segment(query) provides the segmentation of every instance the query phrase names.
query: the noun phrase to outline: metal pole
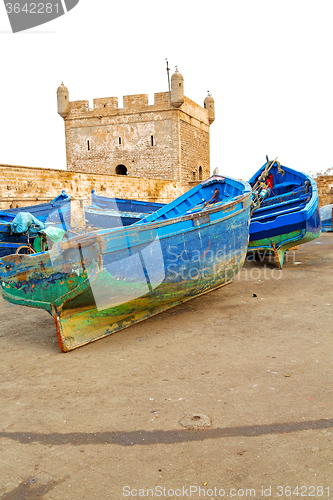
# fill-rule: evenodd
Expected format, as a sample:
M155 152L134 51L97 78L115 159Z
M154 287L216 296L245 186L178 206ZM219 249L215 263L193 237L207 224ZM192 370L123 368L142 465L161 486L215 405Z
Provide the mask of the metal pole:
M168 65L168 61L166 57L165 61L166 59L167 67L168 83L169 92L171 91L170 86L170 79L169 74L170 70Z

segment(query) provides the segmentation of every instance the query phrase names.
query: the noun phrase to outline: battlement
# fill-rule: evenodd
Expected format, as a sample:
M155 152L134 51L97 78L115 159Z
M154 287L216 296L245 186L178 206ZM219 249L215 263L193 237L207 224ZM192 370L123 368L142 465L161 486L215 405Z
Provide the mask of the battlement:
M150 101L148 94L124 95L119 104L117 97L94 98L89 108L89 100L81 100L70 102L68 89L62 83L57 90L58 113L65 121L67 167L69 171L80 171L86 173L136 176L151 179L166 179L186 182L196 182L209 176L209 135L210 125L214 119L214 100L209 94L201 106L185 96L184 89L184 79L177 69L171 79L169 91L154 93L154 102Z
M154 96L154 105L158 107L163 106L170 106L171 104L171 93L169 92L162 92L158 93L155 93Z
M89 100L82 100L69 102L69 113L77 115L81 113L92 112L96 110L99 112L103 110L106 111L121 111L125 112L132 111L139 111L146 110L153 111L154 109L167 108L174 109L171 103L171 97L170 92L160 92L154 94L154 104L149 106L148 94L141 94L127 95L123 96L123 108L118 107L118 97L109 97L93 99L93 109L89 108ZM198 105L196 105L200 108L205 109Z
M93 108L96 109L102 109L107 108L118 109L118 98L116 97L109 97L105 98L98 98L93 100Z
M138 94L134 95L129 95L123 96L123 107L126 109L133 109L135 110L143 107L147 107L148 105L148 95L146 94Z
M75 112L82 112L89 111L89 101L87 100L81 100L79 101L73 101L69 103L69 108L70 112L74 111Z

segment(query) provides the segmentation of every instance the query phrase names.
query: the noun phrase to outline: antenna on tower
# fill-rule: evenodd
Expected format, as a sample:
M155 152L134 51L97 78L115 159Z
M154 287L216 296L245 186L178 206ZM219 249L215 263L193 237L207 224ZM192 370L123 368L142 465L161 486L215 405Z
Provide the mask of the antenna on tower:
M169 93L171 89L170 88L170 79L169 75L170 69L168 65L168 61L166 57L165 61L166 59L167 69L166 67L168 78L168 83Z

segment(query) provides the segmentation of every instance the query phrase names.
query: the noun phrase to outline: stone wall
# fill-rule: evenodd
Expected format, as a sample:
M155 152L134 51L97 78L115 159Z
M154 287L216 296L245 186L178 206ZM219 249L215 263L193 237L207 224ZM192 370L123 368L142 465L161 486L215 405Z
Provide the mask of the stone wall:
M65 114L61 112L65 123L65 132L67 163L67 169L71 171L114 175L123 171L117 171L120 168L131 175L147 179L166 179L186 182L199 178L199 170L201 166L202 178L209 177L210 167L209 134L210 122L207 109L197 104L185 96L182 104L179 108L172 105L170 92L161 92L154 95L154 104L149 105L147 94L123 96L123 108L118 108L118 101L116 97L94 99L92 110L88 101L74 101L68 103L68 109Z
M192 186L175 181L160 179L144 179L136 177L86 173L70 171L8 165L0 165L0 210L49 202L64 190L71 195L73 201L72 205L73 223L79 225L83 224L83 206L91 203L91 190L95 189L96 193L104 196L135 199L145 201L168 203L188 190Z
M319 176L315 179L317 184L319 197L319 205L322 206L333 203L333 176L324 175L320 176Z
M190 123L181 120L180 123L181 147L181 163L182 179L187 182L198 179L201 180L210 177L209 154L209 133L194 126Z

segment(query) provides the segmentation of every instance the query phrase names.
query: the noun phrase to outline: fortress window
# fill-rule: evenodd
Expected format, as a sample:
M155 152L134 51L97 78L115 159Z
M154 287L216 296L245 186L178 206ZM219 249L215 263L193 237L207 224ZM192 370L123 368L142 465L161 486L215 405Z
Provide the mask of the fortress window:
M202 180L202 168L203 167L199 166L199 180Z
M88 152L90 149L90 142L91 141L87 140L87 144Z
M117 175L127 175L127 169L125 165L118 165L115 170Z
M151 146L154 146L154 138L155 137L151 136Z
M119 144L122 144L122 139L123 138L119 137Z

